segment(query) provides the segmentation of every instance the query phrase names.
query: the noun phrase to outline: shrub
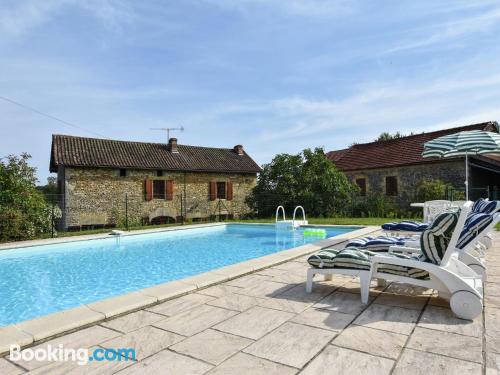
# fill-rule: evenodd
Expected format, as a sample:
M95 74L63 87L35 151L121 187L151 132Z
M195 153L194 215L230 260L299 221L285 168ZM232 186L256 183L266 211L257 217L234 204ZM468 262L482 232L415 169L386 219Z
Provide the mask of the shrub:
M446 194L447 185L443 181L439 180L422 180L417 186L416 191L416 195L415 199L420 202L424 202L432 200L437 200L444 199Z

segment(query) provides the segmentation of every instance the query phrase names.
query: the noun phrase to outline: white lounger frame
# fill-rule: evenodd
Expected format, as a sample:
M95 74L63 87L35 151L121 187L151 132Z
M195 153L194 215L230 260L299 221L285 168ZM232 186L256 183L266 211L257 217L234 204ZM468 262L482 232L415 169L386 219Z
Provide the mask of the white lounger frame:
M481 259L483 255L484 249L485 249L492 245L485 239L489 239L489 234L500 220L500 213L493 214L493 220L489 225L476 235L475 239L473 240L462 249L455 249L458 253L458 259L463 263L475 271L475 272L483 277L483 281L486 281L486 267ZM389 247L389 253L406 253L417 254L421 253L420 247L410 246L401 246L395 245Z
M459 318L472 319L481 313L483 306L482 302L483 290L481 277L473 270L458 260L458 253L455 246L473 202L467 202L463 207L455 229L442 261L440 265L384 255L377 255L372 258L371 270L350 270L335 268L326 269L310 268L307 272L307 279L306 288L308 292L312 291L312 285L314 274L324 274L326 279L335 274L340 274L360 277L361 295L362 303L367 303L372 279L377 279L410 284L437 290L440 296L450 300L450 306L452 310ZM429 272L431 280L420 280L408 277L378 272L378 264L391 264L417 268Z

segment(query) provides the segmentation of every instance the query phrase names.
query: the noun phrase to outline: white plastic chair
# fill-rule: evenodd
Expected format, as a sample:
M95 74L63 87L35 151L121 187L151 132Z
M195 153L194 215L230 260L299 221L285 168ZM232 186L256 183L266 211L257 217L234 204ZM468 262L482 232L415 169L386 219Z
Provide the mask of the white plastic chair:
M447 200L431 200L433 201L428 201L424 203L423 214L423 221L426 223L430 223L440 214L447 211L451 206L451 202Z
M376 255L371 260L371 267L368 278L361 286L362 290L362 297L367 298L363 302L367 301L370 285L370 281L374 278L395 282L400 282L437 290L440 296L449 300L451 309L457 317L464 319L473 319L481 313L483 308L483 294L482 277L469 267L460 261L456 245L473 202L467 202L463 207L457 224L442 260L439 265L416 260L393 257L386 255ZM379 272L378 268L380 264L417 268L429 272L430 280L423 280Z
M494 214L492 222L485 228L481 231L477 233L474 239L462 249L455 249L458 253L458 259L463 263L475 271L479 275L483 277L483 281L486 281L487 274L486 271L486 266L483 261L484 253L492 244L491 239L489 234L494 228L500 220L500 213ZM421 253L420 245L419 242L413 241L409 241L403 246L395 245L389 247L389 253L417 254Z

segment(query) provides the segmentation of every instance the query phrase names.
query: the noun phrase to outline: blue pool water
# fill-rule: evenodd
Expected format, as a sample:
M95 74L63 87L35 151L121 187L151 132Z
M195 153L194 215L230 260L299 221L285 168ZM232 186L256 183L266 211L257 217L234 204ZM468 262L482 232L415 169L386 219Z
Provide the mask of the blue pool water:
M276 231L273 225L252 225L234 224L163 232L122 237L119 244L116 238L39 246L10 250L0 251L0 326L6 325L159 284L209 271L218 268L319 240L321 237L303 235L303 229L292 231ZM328 238L357 229L352 227L324 227Z

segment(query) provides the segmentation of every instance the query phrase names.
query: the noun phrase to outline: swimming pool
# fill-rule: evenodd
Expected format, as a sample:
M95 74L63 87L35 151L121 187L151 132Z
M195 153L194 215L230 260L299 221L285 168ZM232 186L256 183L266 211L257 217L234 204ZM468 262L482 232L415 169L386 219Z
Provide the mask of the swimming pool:
M122 294L194 275L316 241L326 237L304 235L304 228L293 231L276 230L273 225L230 224L126 236L119 239L113 237L101 239L37 246L0 251L0 326L14 323ZM355 230L360 227L315 227L324 229L328 238Z

